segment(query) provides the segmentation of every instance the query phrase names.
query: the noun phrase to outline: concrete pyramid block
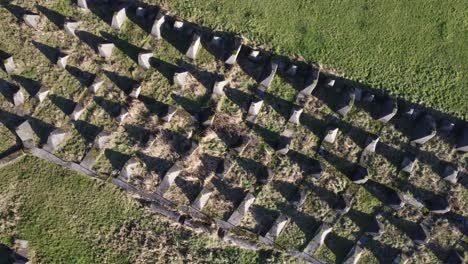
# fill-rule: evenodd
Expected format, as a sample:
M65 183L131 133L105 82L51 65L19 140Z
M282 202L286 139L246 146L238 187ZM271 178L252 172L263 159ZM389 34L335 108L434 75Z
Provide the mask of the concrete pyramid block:
M261 88L260 89L264 90L268 89L273 81L275 75L279 65L277 62L272 61L268 67L267 68L264 75L265 77L261 80L260 84Z
M5 71L9 74L13 74L14 73L16 69L16 65L12 56L10 56L10 57L4 60L3 63Z
M142 173L143 171L143 167L139 160L135 158L132 158L126 162L121 171L119 176L126 181L129 181L132 177Z
M111 27L116 30L120 30L124 23L127 18L126 12L126 8L122 8L120 9L114 13L111 24Z
M119 114L116 118L116 121L120 123L122 123L129 114L128 109L126 107L122 107Z
M182 30L184 26L184 22L181 20L177 19L174 21L173 28L173 29L177 31L181 31Z
M70 115L70 118L75 121L79 119L82 114L83 114L86 109L85 110L84 106L79 103L77 103L73 111Z
M151 64L150 61L153 56L153 53L151 52L142 52L138 54L138 65L147 70L151 68Z
M343 263L344 264L357 264L361 258L364 252L364 251L360 243L356 243L348 253Z
M96 137L94 141L94 146L98 149L104 149L107 145L112 139L112 137L110 133L106 131L101 131Z
M64 129L58 128L51 132L48 138L47 143L48 144L44 145L43 149L49 152L54 152L65 140L67 136L67 132Z
M254 98L249 108L248 113L249 116L257 116L260 112L263 105L264 101L258 98Z
M228 58L225 62L225 64L229 65L233 65L236 63L237 59L238 56L242 47L242 45L243 39L239 37L236 37L234 41L233 49L232 49L231 53Z
M248 59L254 62L256 62L260 61L261 57L260 55L260 51L258 50L253 50L249 53L248 58Z
M186 56L190 59L195 60L197 56L199 50L201 46L201 37L198 33L194 33L192 37L192 42L186 53Z
M401 170L408 173L412 173L413 170L416 163L416 158L414 155L408 154L410 155L405 156L401 164Z
M25 99L24 95L21 90L18 90L15 94L14 92L13 98L13 102L15 106L19 106L23 104Z
M275 241L276 239L281 233L286 226L289 220L288 216L284 214L280 214L280 215L275 221L273 225L264 237L270 241Z
M112 55L113 50L115 46L113 43L103 43L99 45L98 48L99 55L107 59L111 57Z
M186 85L189 74L186 70L185 72L178 72L174 73L174 77L173 78L174 84L182 88Z
M366 140L365 146L363 151L367 153L375 153L377 145L380 139L379 137L375 138L371 136L369 136Z
M303 109L298 107L294 107L294 109L293 109L290 117L288 121L290 123L296 124L299 125L300 123L300 117L303 112Z
M66 68L68 61L70 55L69 55L66 53L60 52L59 56L57 60L57 61L56 65L57 64L59 68L63 69L67 69Z
M84 9L88 9L88 7L87 0L78 0L77 3L77 4L79 7Z
M161 12L159 12L156 17L151 30L151 35L158 40L162 39L162 29L165 22L165 15Z
M286 69L286 75L291 76L289 77L293 77L297 74L298 66L294 64L291 64L289 68L288 69L287 71Z
M161 119L166 122L171 122L172 119L177 112L178 109L177 108L172 106L168 106L167 114Z
M325 136L323 140L325 142L327 142L333 144L336 140L339 130L340 129L333 127L329 127L331 128L328 128Z
M354 183L359 184L363 184L367 182L368 180L368 173L367 169L361 166L357 166L356 168L351 175L351 179Z
M98 77L95 77L92 84L88 87L89 91L93 93L97 93L100 88L104 84L104 80Z
M76 36L75 32L78 27L79 27L80 23L80 22L75 21L71 20L64 22L64 29L66 33L67 34L73 37L77 37Z
M442 174L442 178L447 181L453 184L456 184L458 180L457 178L458 176L458 169L451 165L447 165L444 170Z
M380 112L376 115L376 119L381 122L383 123L387 123L396 115L398 110L398 106L396 100L390 99L392 98L387 98L380 106Z
M435 121L432 116L427 114L417 120L415 125L413 129L412 138L411 142L414 143L422 145L429 141L431 139L436 135L436 125Z
M309 242L303 252L310 255L314 255L318 248L323 245L328 234L332 232L333 228L326 223L323 223L318 229L315 234L311 241Z
M209 187L204 187L192 204L192 207L197 210L202 210L207 203L209 199L214 192L214 189Z
M286 155L289 151L289 146L292 140L292 137L294 133L294 131L289 129L285 129L281 134L279 139L277 143L276 150L279 154Z
M41 86L39 90L34 97L35 98L40 102L44 101L47 97L49 93L49 89L47 87L43 86Z
M309 70L308 77L306 78L304 90L303 88L300 92L301 95L306 96L310 96L317 86L319 80L320 74L320 70L316 68L311 66L311 69Z
M25 24L37 30L38 29L38 25L40 20L40 15L36 14L24 14L23 16L23 20Z
M354 104L355 98L355 93L354 88L352 88L344 92L344 94L341 99L337 106L336 111L338 113L342 116L346 116L346 115L352 108Z
M244 198L242 202L241 203L231 215L227 221L231 224L235 226L238 226L241 222L243 217L247 212L252 204L253 204L255 200L255 196L251 193L248 193Z
M129 96L133 98L138 99L139 96L141 92L141 85L139 84L135 84L132 89L130 93L129 92Z
M224 96L225 94L225 93L224 89L229 82L230 81L224 80L222 81L217 81L214 83L213 90L213 95L220 96Z
M15 131L17 135L23 143L29 141L33 141L34 139L34 135L35 133L30 124L29 121L25 121L19 125L15 130Z
M167 192L167 190L171 187L175 180L180 174L183 170L183 167L181 162L176 162L168 171L159 185L157 186L156 193L162 195Z

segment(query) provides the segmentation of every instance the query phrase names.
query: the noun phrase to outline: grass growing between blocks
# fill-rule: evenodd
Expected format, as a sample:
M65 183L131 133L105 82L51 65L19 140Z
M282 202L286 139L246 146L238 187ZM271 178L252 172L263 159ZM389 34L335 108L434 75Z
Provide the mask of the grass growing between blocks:
M166 220L152 214L141 208L131 199L108 183L96 181L33 157L27 156L21 160L0 170L0 243L12 244L12 236L30 241L30 249L33 254L33 261L44 263L64 262L69 263L131 263L178 262L184 259L196 262L209 261L213 263L252 263L264 260L287 261L285 258L269 251L251 252L223 245L219 241L207 236L200 236L171 224Z

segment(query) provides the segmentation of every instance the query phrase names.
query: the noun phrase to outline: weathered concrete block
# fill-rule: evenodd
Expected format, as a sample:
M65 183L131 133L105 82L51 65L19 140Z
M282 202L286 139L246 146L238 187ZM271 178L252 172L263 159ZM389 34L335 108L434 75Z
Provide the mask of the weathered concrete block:
M111 24L111 27L116 30L120 30L124 23L127 18L126 12L126 8L125 7L118 10L118 11L114 13Z
M319 80L320 74L320 70L312 66L311 67L309 71L307 79L306 77L305 85L304 90L303 88L300 92L301 95L306 96L310 96L317 86Z
M157 15L153 24L151 31L151 35L158 40L162 39L162 29L165 22L165 16L160 10Z
M167 192L167 191L171 186L174 182L177 177L179 176L183 169L182 163L180 162L176 162L169 170L166 174L161 182L157 187L156 192L160 195L162 195Z
M293 123L299 125L300 123L300 117L303 112L303 109L298 107L294 107L292 111L291 115L288 121L288 122Z
M135 12L135 13L137 17L141 17L141 18L145 17L146 13L146 9L142 7L137 7L137 8Z
M201 38L200 34L196 33L194 33L192 37L192 42L186 53L186 56L190 59L195 60L196 58L201 45Z
M372 218L371 222L367 227L365 233L370 236L375 237L377 237L383 234L385 231L384 225L380 221L378 216L376 216Z
M30 142L34 141L34 137L35 133L30 124L29 121L24 121L23 123L18 126L15 130L16 133L23 143L30 141Z
M409 156L405 156L401 164L401 170L408 173L412 173L413 170L416 163L416 158L412 155L407 155Z
M4 60L3 63L5 71L9 74L13 74L14 73L16 69L16 65L12 56L10 56L10 57Z
M332 227L327 224L328 223L323 223L318 229L315 234L311 241L309 242L303 252L310 255L314 255L318 248L323 245L327 236L331 231L332 233Z
M25 101L24 95L21 90L18 90L17 92L13 94L13 102L16 107L19 106L23 105L24 103L24 99Z
M286 129L281 133L280 138L277 143L276 150L279 154L286 155L289 151L289 146L292 140L292 137L294 133L294 131L290 129Z
M150 61L153 56L153 53L151 52L142 52L138 54L138 65L147 70L151 68L151 64Z
M79 103L77 103L73 111L70 115L70 118L75 121L79 119L82 114L83 114L86 109L85 110L84 106Z
M104 149L107 145L112 139L112 137L111 133L108 132L103 130L97 135L94 141L94 146L99 150Z
M260 55L260 51L258 50L252 50L249 54L248 59L254 62L258 62L259 61L261 57Z
M341 99L341 100L337 105L336 112L340 114L342 116L346 116L346 115L352 108L354 104L355 98L355 92L354 88L352 88L344 92L344 94Z
M268 89L273 81L275 75L279 65L278 64L277 62L273 61L272 60L270 64L267 68L264 75L265 77L261 80L260 84L261 88L259 89L264 90Z
M339 131L339 129L337 128L332 127L328 128L325 136L323 140L325 142L331 143L332 145L336 141L337 135Z
M383 123L387 123L397 114L398 108L397 101L390 98L387 98L380 107L380 112L376 115L376 119L381 122Z
M418 120L417 121L413 129L412 138L411 142L414 143L422 145L429 141L431 139L436 135L436 125L435 121L432 116L427 114L422 117Z
M259 114L263 105L264 101L259 98L254 98L251 103L247 114L247 120L252 121L254 121L256 116Z
M166 115L161 119L166 122L170 122L174 116L177 112L178 110L177 108L172 106L168 106L168 110Z
M275 241L278 236L280 235L284 228L287 224L289 220L288 216L284 214L280 214L280 215L275 221L273 225L270 229L265 236L265 238L271 241Z
M197 210L202 210L207 203L209 199L214 192L214 189L209 187L204 187L192 204L192 207Z
M181 31L182 30L184 26L184 22L181 20L177 19L174 21L173 28L173 29L177 31Z
M58 57L57 62L58 67L62 69L66 69L67 63L70 55L65 52L61 51Z
M25 24L37 30L38 29L38 25L40 20L40 15L36 14L24 14L23 16L23 20Z
M242 45L243 39L240 37L236 37L234 41L233 49L232 49L231 53L228 58L225 62L225 64L229 65L233 65L236 63L237 59L238 56L242 47Z
M138 159L134 158L132 158L126 162L121 171L119 176L126 181L128 181L134 176L142 173L142 169L143 167Z
M141 85L139 84L134 84L130 93L129 92L129 96L133 98L138 99L139 96L141 92Z
M447 165L444 170L442 174L442 178L447 181L453 184L456 184L458 180L457 178L458 174L458 169L451 165Z
M287 71L286 69L286 75L291 76L289 77L293 77L297 74L298 66L294 64L291 64L289 68L288 69Z
M361 166L357 166L356 168L351 175L351 179L354 183L359 184L363 184L367 182L368 180L368 173L367 169Z
M103 43L98 46L99 55L107 59L111 57L112 55L113 50L115 46L113 43Z
M241 203L231 215L227 221L229 223L233 225L234 226L238 226L241 222L244 215L249 209L252 204L253 204L255 200L255 196L251 193L248 193L244 198L242 202Z
M48 95L49 93L49 89L47 87L43 86L41 86L39 90L35 96L34 97L40 102L44 101Z
M88 87L88 90L93 93L97 93L100 88L104 83L104 80L98 77L95 77L92 84Z
M122 123L128 115L129 113L128 114L128 109L126 107L122 107L120 111L120 114L116 117L116 121L120 123Z
M225 94L224 88L228 85L229 81L225 80L221 81L217 81L214 83L213 90L213 95L220 96L224 96Z
M87 0L78 0L77 3L77 4L79 7L84 9L88 9L88 7Z
M76 33L75 32L78 27L79 27L80 24L81 23L73 20L69 20L64 23L64 29L66 33L67 34L73 37L76 37Z
M54 130L50 133L50 134L47 141L47 144L43 146L43 149L50 152L54 152L65 140L67 136L67 132L64 129L58 128Z
M344 264L357 264L362 256L364 252L362 246L359 244L361 243L356 243L349 252L346 257L343 263Z
M185 72L175 72L174 75L174 79L173 77L174 84L182 88L186 85L187 81L187 80L189 73L188 71L183 71Z
M365 146L363 151L367 153L375 153L376 149L376 147L380 139L379 137L375 138L371 136L369 136L366 140Z

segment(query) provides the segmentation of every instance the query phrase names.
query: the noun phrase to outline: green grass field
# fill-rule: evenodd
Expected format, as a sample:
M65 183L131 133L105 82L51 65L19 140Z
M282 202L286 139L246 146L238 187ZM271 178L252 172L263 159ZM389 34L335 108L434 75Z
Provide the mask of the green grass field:
M154 215L143 209L128 196L105 182L99 182L32 157L26 157L12 165L0 169L0 243L11 245L13 237L30 241L29 248L33 263L99 263L127 263L161 263L190 261L200 263L204 262L215 263L250 263L268 261L278 262L291 260L269 251L252 252L224 245L217 240L206 236L201 236L172 224L164 218Z
M301 56L308 60L323 64L348 78L359 81L375 89L385 91L395 96L468 119L468 71L467 67L468 53L466 42L468 35L468 2L461 0L451 0L443 3L433 0L427 1L415 0L405 1L391 0L387 1L295 0L286 1L282 0L166 0L168 9L188 20L198 22L213 29L241 33L250 40L252 45L266 48L282 55Z

